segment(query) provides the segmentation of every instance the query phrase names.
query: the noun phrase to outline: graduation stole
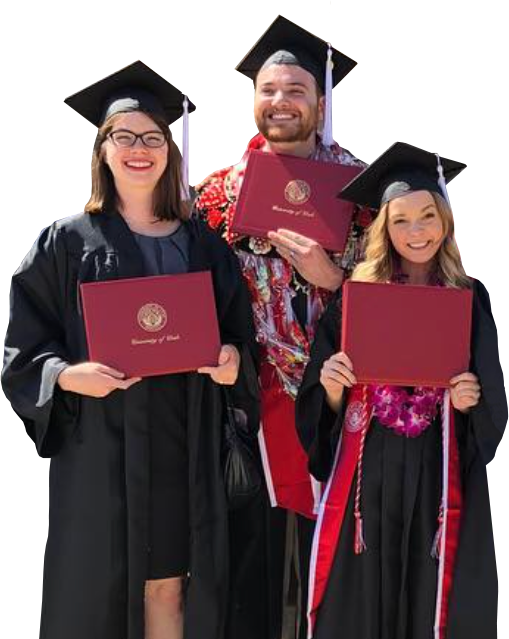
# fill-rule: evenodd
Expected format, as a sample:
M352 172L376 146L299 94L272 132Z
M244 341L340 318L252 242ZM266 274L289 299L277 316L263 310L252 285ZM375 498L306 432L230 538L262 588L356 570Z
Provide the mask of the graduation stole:
M336 450L333 467L320 504L313 542L309 578L308 611L308 638L313 636L317 615L324 596L341 532L350 493L356 472L357 483L354 501L355 541L352 551L358 554L369 550L366 545L360 506L363 450L373 411L366 385L356 385L350 390L341 433ZM459 538L462 502L459 456L454 420L449 391L445 391L442 412L443 477L438 529L431 553L438 558L436 609L435 607L434 639L445 639L449 601L453 580L454 567Z
M249 287L258 342L263 348L261 379L262 424L259 434L259 440L266 482L272 505L295 511L309 518L315 518L321 493L320 486L309 474L307 468L307 456L295 432L295 412L294 402L310 352L310 347L319 318L331 296L330 292L298 281L292 266L282 258L266 258L272 247L266 239L250 237L247 241L250 249L236 251ZM258 134L251 140L241 161L233 166L215 173L198 186L195 207L199 214L233 246L241 238L230 230L246 168L250 151L263 149L267 143L262 135ZM358 209L353 224L353 229L342 257L337 255L349 268L359 260L362 250L359 238L372 219L372 214L364 209ZM312 159L332 163L365 166L337 144L327 147L319 139ZM292 300L297 290L304 290L307 298L307 325L304 330L298 322L292 307Z

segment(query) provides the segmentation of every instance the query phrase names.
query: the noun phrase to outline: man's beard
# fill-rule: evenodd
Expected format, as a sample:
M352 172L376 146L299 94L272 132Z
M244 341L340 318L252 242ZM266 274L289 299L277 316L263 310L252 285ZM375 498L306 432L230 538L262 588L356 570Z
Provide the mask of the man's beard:
M283 125L285 126L278 126L269 122L268 118L263 116L255 119L256 124L259 131L267 141L277 143L294 143L307 141L311 136L317 132L319 117L318 106L305 118L300 120L293 126Z

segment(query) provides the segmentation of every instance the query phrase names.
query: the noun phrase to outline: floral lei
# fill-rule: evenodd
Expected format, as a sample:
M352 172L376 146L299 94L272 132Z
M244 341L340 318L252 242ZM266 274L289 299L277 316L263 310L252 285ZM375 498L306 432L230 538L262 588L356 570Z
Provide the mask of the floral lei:
M368 385L368 401L373 409L373 415L382 424L391 429L397 434L412 438L417 437L428 428L435 417L439 407L443 402L444 390L440 388L416 387L410 392L404 388L386 385L382 386Z
M303 376L318 321L331 295L328 291L303 283L291 265L281 257L269 255L273 248L267 240L251 237L245 251L242 242L243 238L233 233L230 228L235 211L237 199L246 169L249 150L262 148L267 144L263 136L257 135L250 143L241 161L236 165L214 173L196 188L195 210L211 227L219 231L228 242L234 246L250 290L257 337L265 352L264 359L274 368L282 388L290 397L295 398ZM332 254L332 258L341 268L349 269L359 260L361 249L359 241L372 218L367 210L357 210L348 244L343 254ZM342 164L366 166L337 145L328 148L319 142L312 159ZM301 291L307 296L307 327L303 330L294 312L291 300Z
M402 387L386 385L368 385L368 401L373 409L373 414L381 424L391 429L397 434L412 438L417 437L428 428L435 417L439 407L443 404L444 394L444 389L431 387L414 387L409 391ZM397 264L395 273L392 279L393 282L406 283L407 279L400 269L401 265ZM429 285L436 286L442 285L437 273L432 273L429 280Z

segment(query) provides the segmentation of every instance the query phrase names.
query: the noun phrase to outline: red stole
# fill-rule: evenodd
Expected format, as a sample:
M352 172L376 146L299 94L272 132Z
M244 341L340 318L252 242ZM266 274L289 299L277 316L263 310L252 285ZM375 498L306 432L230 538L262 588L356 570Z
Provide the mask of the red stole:
M307 469L308 462L307 455L298 438L295 423L295 402L281 387L274 367L264 361L261 366L261 406L262 422L259 434L259 441L267 486L272 505L281 507L296 512L309 518L314 518L320 496L320 486L310 475Z
M333 467L319 509L312 550L309 581L308 618L308 637L312 637L339 541L347 505L358 462L363 426L362 412L364 408L362 393L362 387L356 386L350 392L341 435L337 448ZM450 394L445 392L442 421L444 467L439 547L439 558L437 570L437 594L434 639L445 639L446 635L449 600L453 582L454 568L458 545L461 519L462 499L459 454L455 430L454 416L450 401Z

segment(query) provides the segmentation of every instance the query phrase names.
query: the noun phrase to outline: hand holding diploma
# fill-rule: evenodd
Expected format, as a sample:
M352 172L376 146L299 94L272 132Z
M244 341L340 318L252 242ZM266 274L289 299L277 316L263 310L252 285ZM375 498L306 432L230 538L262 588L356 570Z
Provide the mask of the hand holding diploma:
M57 383L63 391L70 391L82 395L99 398L105 397L115 390L126 390L136 383L140 381L141 377L126 378L125 374L111 367L95 362L86 362L69 366L62 371L58 377Z
M218 384L227 385L233 385L237 378L240 365L240 355L236 347L230 344L222 345L219 355L218 362L218 366L214 367L207 366L199 368L196 372L204 374L209 374L213 381Z
M327 253L319 243L298 233L285 229L278 229L277 233L273 231L268 233L268 238L279 254L287 260L299 273L310 284L332 291L337 290L343 281L343 271L333 263Z
M465 372L450 379L451 389L451 401L454 407L461 412L466 413L471 408L475 406L479 403L481 392L481 388L477 376L470 372Z
M353 364L345 352L340 352L333 355L325 361L322 367L320 377L320 382L324 388L326 393L326 399L329 406L334 412L338 412L343 396L345 386L351 388L356 382L356 378L353 372Z

